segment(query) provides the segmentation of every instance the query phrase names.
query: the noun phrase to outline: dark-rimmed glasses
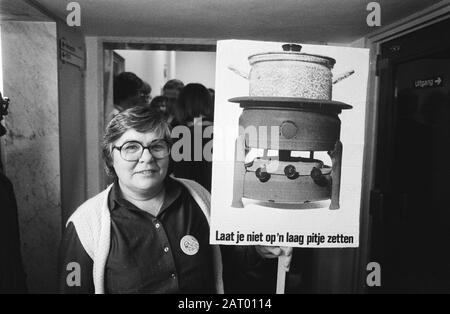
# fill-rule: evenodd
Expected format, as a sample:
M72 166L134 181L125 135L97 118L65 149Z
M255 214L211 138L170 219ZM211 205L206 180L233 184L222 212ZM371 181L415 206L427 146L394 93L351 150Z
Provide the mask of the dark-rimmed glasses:
M166 157L170 154L170 147L167 141L162 139L160 140L155 140L151 142L149 146L143 146L140 142L136 141L129 141L125 143L119 147L115 146L112 148L119 150L122 159L126 161L138 161L142 156L144 149L148 149L151 155L156 159L162 159Z

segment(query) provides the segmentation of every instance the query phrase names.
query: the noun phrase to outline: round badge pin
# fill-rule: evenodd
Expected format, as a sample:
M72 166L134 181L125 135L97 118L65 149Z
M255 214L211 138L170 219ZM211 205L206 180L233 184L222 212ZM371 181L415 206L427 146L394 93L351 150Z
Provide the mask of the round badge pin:
M199 250L199 243L197 239L194 236L190 235L185 235L180 241L180 246L182 251L187 255L195 255Z

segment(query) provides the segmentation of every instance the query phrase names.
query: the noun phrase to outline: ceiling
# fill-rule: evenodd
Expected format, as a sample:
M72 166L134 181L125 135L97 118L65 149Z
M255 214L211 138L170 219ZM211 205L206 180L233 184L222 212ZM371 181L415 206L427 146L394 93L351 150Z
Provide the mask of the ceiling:
M0 0L0 21L50 21L51 19L42 13L37 9L29 5L25 1L9 0Z
M125 0L77 0L81 7L81 31L87 35L106 36L158 37L225 39L230 38L268 40L286 40L298 42L351 42L374 30L366 25L366 18L369 13L365 7L372 0ZM381 6L382 27L420 10L439 2L441 0L378 0ZM65 6L71 1L53 0L27 0L36 3L65 21L68 12Z

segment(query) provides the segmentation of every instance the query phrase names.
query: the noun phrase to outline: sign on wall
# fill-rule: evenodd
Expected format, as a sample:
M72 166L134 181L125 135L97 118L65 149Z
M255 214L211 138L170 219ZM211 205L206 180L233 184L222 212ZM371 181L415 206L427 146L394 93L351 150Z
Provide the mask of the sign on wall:
M436 77L425 79L419 79L414 81L414 88L418 89L442 87L444 81L443 76L436 76Z
M61 38L60 41L60 57L62 62L68 63L77 67L82 70L85 68L85 60L84 51L81 49L70 44L65 38Z

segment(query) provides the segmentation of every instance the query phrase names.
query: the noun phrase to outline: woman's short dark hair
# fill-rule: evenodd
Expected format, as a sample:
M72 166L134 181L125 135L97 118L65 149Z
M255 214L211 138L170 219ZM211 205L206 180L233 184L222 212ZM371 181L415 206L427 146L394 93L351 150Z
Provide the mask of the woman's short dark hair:
M181 91L178 98L176 106L176 116L180 123L185 123L191 121L195 118L201 115L208 119L212 120L213 111L213 107L212 100L210 94L208 90L204 85L197 83L190 83L185 86Z
M167 81L163 87L163 93L168 90L177 90L178 92L184 87L184 83L180 80L176 79L172 79L168 81Z
M102 156L104 160L107 174L114 176L116 175L113 166L113 159L112 154L114 143L126 132L132 129L141 133L154 132L163 139L167 141L170 146L171 142L171 132L170 127L163 114L152 108L145 106L136 106L123 111L117 114L108 124L106 128L102 143Z

